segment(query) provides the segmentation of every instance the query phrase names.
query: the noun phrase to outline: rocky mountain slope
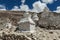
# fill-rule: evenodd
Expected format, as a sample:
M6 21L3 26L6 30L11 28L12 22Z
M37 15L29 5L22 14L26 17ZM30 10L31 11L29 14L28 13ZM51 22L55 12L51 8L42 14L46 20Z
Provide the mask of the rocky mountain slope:
M26 29L28 29L28 27L30 23L28 22L23 24L19 24L16 22L18 22L23 18L25 17L23 16L25 12L26 13L25 11L0 11L0 40L60 40L60 31L59 33L60 29L60 13L51 12L47 9L46 8L43 12L37 13L36 13L38 17L39 20L37 21L33 19L33 17L35 13L36 12L27 12L32 15L31 16L31 17L35 23L35 32L32 33L28 32L21 32L20 28L21 30L21 28ZM12 28L9 29L7 25L6 27L6 24L11 26L12 25L6 23L11 23L13 25ZM25 26L23 27L19 27L19 25L21 26ZM14 26L16 27L13 27ZM27 27L26 28L26 26L27 26Z

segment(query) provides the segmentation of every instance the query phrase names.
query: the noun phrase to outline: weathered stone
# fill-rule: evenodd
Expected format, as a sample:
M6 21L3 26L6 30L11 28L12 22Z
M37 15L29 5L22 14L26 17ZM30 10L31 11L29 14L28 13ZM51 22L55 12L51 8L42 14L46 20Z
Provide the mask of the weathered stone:
M60 29L60 14L58 13L50 12L46 10L44 11L39 14L38 13L39 19L39 20L38 22L39 26L41 26L45 28L52 29Z

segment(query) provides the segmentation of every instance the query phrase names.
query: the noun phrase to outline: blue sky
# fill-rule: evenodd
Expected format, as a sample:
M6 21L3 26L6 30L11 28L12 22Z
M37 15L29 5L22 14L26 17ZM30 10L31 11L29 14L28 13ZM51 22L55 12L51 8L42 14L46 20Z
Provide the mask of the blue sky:
M7 10L11 10L14 6L18 6L18 8L21 4L21 0L0 0L0 5L4 5L5 6ZM48 8L52 11L57 9L58 6L60 6L60 0L54 0L53 3L47 3ZM39 0L26 0L25 4L27 4L31 10L33 8L32 4L37 1Z

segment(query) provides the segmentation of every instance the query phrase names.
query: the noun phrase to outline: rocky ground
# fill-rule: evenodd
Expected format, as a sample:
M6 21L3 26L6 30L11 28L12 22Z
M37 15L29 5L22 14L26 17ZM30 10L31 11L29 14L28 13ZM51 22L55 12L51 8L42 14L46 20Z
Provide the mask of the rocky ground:
M21 33L15 32L8 33L6 32L2 32L2 34L0 34L1 36L0 35L0 40L60 40L60 30L48 30L37 27L36 26L36 31L34 33L24 32L19 32Z

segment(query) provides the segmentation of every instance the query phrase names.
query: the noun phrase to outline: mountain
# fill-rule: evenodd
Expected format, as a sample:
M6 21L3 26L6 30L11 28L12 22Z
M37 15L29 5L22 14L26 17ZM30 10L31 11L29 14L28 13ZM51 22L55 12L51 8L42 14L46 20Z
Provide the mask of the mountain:
M43 12L37 13L36 12L29 12L28 13L24 11L0 11L0 38L1 40L59 40L60 37L60 32L59 31L60 31L60 13L55 13L55 12L52 12L47 8L45 8ZM32 29L35 28L35 32L32 33L30 32L30 24L32 26ZM31 17L31 19L29 19L29 21L27 20L27 23L26 20L26 19ZM21 20L22 19L22 23L19 23ZM37 18L35 19L35 18ZM25 13L26 13L26 14ZM36 19L37 19L37 20ZM32 21L33 20L33 21ZM24 21L25 21L25 22ZM30 22L29 22L30 21ZM32 21L32 22L31 21ZM34 24L35 23L35 24ZM32 24L32 25L31 24ZM22 32L23 31L23 32Z

